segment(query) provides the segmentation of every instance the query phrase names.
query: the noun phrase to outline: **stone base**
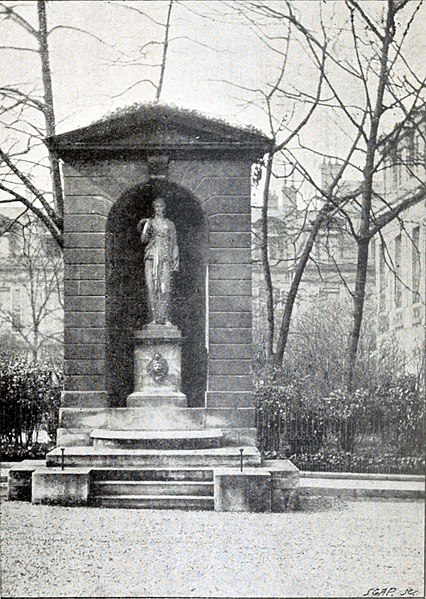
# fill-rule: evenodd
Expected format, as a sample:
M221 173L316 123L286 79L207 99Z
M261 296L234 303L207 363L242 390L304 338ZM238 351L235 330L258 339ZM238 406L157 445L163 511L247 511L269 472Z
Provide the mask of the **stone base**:
M90 487L90 469L85 468L81 469L77 468L67 469L62 470L57 468L43 468L35 471L32 476L32 502L38 504L67 505L87 505L89 501Z
M214 470L214 499L215 511L246 512L271 512L271 475L268 470L260 468L246 468L242 471L234 468L219 468Z
M134 352L134 394L138 392L139 396L166 395L180 394L181 376L181 349L182 337L178 328L172 325L147 324L140 330L136 330L134 334L135 345Z
M298 506L300 483L300 471L289 459L282 460L266 460L262 461L262 468L267 469L271 474L271 508L273 512L282 512L294 509Z
M173 406L182 408L186 408L188 404L186 396L182 392L168 393L157 393L147 394L143 392L133 392L127 399L127 407L152 407L159 408Z
M45 466L45 460L24 460L10 469L8 475L8 501L32 501L31 484L33 472L38 468Z

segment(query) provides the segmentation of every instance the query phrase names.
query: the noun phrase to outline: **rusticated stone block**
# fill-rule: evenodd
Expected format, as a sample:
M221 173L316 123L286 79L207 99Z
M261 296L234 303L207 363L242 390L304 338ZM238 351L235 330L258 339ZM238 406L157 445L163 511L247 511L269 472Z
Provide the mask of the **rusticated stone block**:
M105 248L105 234L98 232L81 232L79 233L67 233L65 237L65 243L67 248Z
M104 295L106 292L106 285L105 281L101 280L97 281L87 281L83 280L79 282L79 295L84 296L84 295L95 296Z
M203 208L206 213L211 215L218 214L250 214L251 212L250 198L246 196L229 196L223 197L215 195L206 200L203 204Z
M212 232L251 232L251 219L249 214L222 214L220 215L214 215L209 217L209 227Z
M64 358L71 360L103 360L106 355L106 348L105 344L67 344L64 349Z
M78 196L74 194L71 198L70 196L65 203L65 214L82 214L93 213L107 216L112 206L112 201L100 195L89 195L87 188L84 195ZM78 179L74 179L74 187ZM94 192L99 193L95 188Z
M252 268L251 264L237 264L233 265L227 264L210 264L209 267L209 277L210 281L217 280L236 280L240 281L245 280L251 281L252 277Z
M210 315L209 323L211 328L250 328L252 320L251 313L249 312L218 312L212 311Z
M65 328L64 333L64 339L66 345L71 344L104 344L106 341L106 333L105 329L101 328L94 328L90 329L80 328Z
M220 232L210 232L209 243L211 248L250 248L251 244L251 233L238 233L230 232L224 233Z
M207 428L217 428L221 429L234 428L251 428L255 426L255 410L252 406L251 408L206 408L205 413L205 422Z
M65 389L72 391L101 391L105 389L105 377L102 375L64 375L64 385Z
M64 283L64 293L65 299L66 299L71 296L77 296L79 293L79 284L78 280L65 280Z
M69 232L99 232L103 233L105 231L107 218L106 216L94 214L86 214L82 215L67 215L64 220L65 237Z
M209 375L209 391L253 391L253 385L252 376L242 375L235 375L215 376Z
M99 374L103 375L105 371L105 361L103 360L85 359L87 360L79 359L65 359L64 364L64 373L67 375L86 375Z
M210 250L209 255L209 260L210 264L220 264L229 263L233 264L244 263L242 264L250 263L251 259L251 250L248 248L244 249L238 248L227 248L225 249L214 249Z
M66 296L64 301L65 305L65 309L73 312L77 312L98 311L103 312L105 311L106 301L105 297L97 296Z
M247 312L251 314L252 301L251 297L247 296L226 296L222 297L214 296L209 298L209 304L211 312Z
M251 280L240 280L237 285L234 280L211 280L209 286L209 290L210 296L251 296L252 285L251 284Z
M211 344L210 351L210 359L248 359L252 358L252 346L247 344Z
M65 311L65 327L74 328L100 328L104 327L106 323L105 318L105 314L102 312L77 312Z
M100 173L96 173L84 176L65 177L65 193L69 202L72 202L72 196L83 198L83 205L79 208L83 213L92 212L90 211L96 212L96 210L91 208L91 201L92 197L105 198L105 204L109 203L111 206L113 198L108 196L111 192L111 186L109 186L104 176L99 176ZM106 213L103 209L101 213L102 214Z
M210 328L209 335L210 343L219 344L233 343L234 344L251 344L252 340L252 332L251 328L228 329L222 328Z
M186 189L190 191L199 199L202 204L216 196L222 197L231 196L237 196L250 198L250 178L243 177L225 178L221 175L218 168L215 175L207 176L202 171L200 178L192 181L192 185Z
M206 394L206 404L208 408L237 408L241 407L246 408L253 408L254 402L253 392L214 392L208 391Z
M93 264L100 263L102 264L105 260L105 251L102 249L86 249L82 248L76 249L64 248L64 259L65 263L70 264Z
M79 280L80 278L80 265L76 264L65 264L64 267L64 280Z
M251 360L210 360L209 365L209 373L212 375L225 375L229 374L240 375L251 375Z
M214 473L214 491L215 511L244 512L271 512L271 476L268 471L260 468L245 468L242 472L234 468L215 468Z
M85 280L104 280L106 276L106 268L105 264L81 264L80 267L80 279Z

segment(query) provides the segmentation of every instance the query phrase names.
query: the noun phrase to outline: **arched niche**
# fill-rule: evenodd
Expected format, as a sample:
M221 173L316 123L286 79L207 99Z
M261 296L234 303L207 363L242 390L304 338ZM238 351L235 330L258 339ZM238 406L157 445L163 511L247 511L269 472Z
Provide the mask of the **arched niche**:
M182 355L182 392L186 394L190 408L204 406L207 375L207 353L205 345L206 317L206 273L208 238L206 223L203 213L196 199L182 187L166 181L154 180L128 191L113 206L108 217L106 243L106 263L107 381L107 388L112 406L125 406L127 397L133 390L133 332L149 321L144 276L144 249L140 242L140 235L135 228L140 218L153 216L152 200L161 195L166 201L166 217L173 221L176 227L180 256L179 272L174 275L172 298L172 322L181 330L183 338Z

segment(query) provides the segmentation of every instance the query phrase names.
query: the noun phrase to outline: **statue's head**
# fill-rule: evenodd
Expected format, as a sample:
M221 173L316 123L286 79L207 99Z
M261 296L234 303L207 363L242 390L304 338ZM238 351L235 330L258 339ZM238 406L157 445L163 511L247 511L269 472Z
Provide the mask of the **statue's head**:
M157 197L153 202L154 213L157 215L163 215L166 207L166 203L165 200L161 197Z

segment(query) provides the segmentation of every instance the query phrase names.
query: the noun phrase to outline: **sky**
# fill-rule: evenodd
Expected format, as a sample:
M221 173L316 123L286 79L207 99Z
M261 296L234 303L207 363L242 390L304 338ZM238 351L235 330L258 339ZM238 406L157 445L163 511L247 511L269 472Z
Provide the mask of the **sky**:
M49 38L54 97L58 133L84 126L117 108L135 103L148 102L154 100L154 89L148 82L134 85L137 81L151 76L158 80L158 68L149 66L158 62L160 46L151 44L142 55L140 48L149 42L162 40L163 28L154 21L165 22L169 1L51 0L47 4L48 26L53 30ZM253 125L268 133L268 122L265 115L253 101L260 97L254 90L265 90L268 82L273 81L277 74L279 56L267 48L245 18L237 14L236 7L244 10L244 2L210 1L183 0L174 3L171 16L171 36L162 101L186 108L198 110L208 116L224 118L234 124ZM1 86L18 84L20 89L37 92L40 65L37 53L3 49L1 53L0 78ZM317 115L302 135L302 143L325 152L336 152L350 140L348 131L322 113ZM315 93L318 74L301 43L296 39L291 42L284 82L285 88ZM318 31L320 10L338 31L348 17L343 0L316 1L297 1L294 8L313 31ZM405 50L410 61L419 71L424 70L425 38L422 28L426 14L423 6L423 18L419 15ZM9 19L0 24L0 44L34 48L34 39ZM37 23L36 3L6 2L31 23ZM342 90L348 102L355 101L359 92L348 78L347 84L342 81ZM375 0L364 3L375 18L379 18L384 4ZM293 103L283 99L278 109L288 118L292 117ZM278 22L274 25L268 25L267 33L283 35L283 24ZM282 9L283 2L276 1L260 3ZM311 155L312 165L318 170L321 159ZM307 108L299 103L295 117L302 115ZM350 47L350 41L342 38L341 51L345 56L345 45ZM146 17L136 11L145 11ZM77 28L88 33L69 28Z

